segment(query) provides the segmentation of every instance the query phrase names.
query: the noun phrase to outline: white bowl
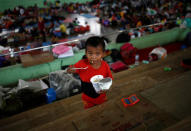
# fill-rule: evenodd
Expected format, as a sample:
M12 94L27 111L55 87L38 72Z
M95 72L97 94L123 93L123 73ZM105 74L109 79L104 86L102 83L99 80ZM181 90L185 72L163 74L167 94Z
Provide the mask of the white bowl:
M97 76L93 76L90 80L96 92L98 93L102 90L109 90L110 86L111 88L112 83L112 79L109 77L105 78L104 79L102 75L95 75Z
M94 76L90 79L90 80L96 92L98 93L102 90L101 89L99 85L99 81L104 78L103 77L102 75L96 75Z
M109 90L110 86L111 88L112 83L112 79L109 77L107 77L99 81L99 85L102 90Z

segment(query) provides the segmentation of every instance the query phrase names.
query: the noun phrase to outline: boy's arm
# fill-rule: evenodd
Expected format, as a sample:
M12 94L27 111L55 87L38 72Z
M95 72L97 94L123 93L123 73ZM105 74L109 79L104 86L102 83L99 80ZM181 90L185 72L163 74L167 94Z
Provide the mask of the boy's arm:
M80 70L76 69L73 68L78 68L83 67L83 62L81 60L79 61L73 65L70 65L67 70L67 73L74 73L79 74L80 72Z

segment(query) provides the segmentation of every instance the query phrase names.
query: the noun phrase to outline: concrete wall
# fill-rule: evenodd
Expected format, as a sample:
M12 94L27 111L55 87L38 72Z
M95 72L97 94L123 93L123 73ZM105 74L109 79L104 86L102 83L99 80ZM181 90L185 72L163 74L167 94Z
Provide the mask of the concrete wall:
M81 51L77 53L72 57L65 58L61 59L57 59L52 62L47 63L29 67L25 68L20 64L19 64L12 66L1 68L0 69L0 85L7 85L15 83L17 83L19 79L23 79L25 80L40 77L49 74L49 73L57 70L61 70L61 66L70 65L75 63L81 59L85 52L83 51L85 50L81 50ZM190 29L185 29L175 28L167 31L156 33L142 37L131 40L130 43L132 43L136 48L140 49L144 48L159 45L157 44L163 45L171 43L178 41L182 41L186 36L186 34L190 31L191 31ZM120 49L121 45L125 44L123 43L112 43L108 45L107 49Z

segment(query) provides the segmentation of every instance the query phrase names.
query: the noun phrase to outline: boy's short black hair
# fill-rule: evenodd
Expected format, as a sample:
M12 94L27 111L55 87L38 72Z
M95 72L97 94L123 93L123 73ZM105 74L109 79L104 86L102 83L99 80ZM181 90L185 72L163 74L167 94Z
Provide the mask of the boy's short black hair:
M98 36L95 36L88 38L85 44L85 48L87 51L87 46L91 46L96 47L100 45L102 46L104 52L105 50L105 44L104 39Z

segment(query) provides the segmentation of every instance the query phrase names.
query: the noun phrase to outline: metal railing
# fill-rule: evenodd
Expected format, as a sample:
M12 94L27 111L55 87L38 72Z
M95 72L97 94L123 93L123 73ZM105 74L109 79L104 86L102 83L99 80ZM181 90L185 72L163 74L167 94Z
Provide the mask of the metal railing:
M28 49L26 50L22 50L14 52L14 49L10 48L9 53L5 54L1 54L0 56L4 56L11 55L12 57L16 56L13 54L16 54L30 51L37 50L45 48L52 47L64 44L72 43L77 42L81 40L86 39L91 36L94 36L94 34L88 34L90 35L83 36L83 37L71 40L70 41L62 42L55 44L44 46L39 47L35 48ZM107 36L112 35L118 33L124 32L125 31L134 30L142 28L150 27L152 26L163 25L169 23L175 22L177 20L173 20L166 22L164 24L164 22L152 24L138 27L134 28L131 28L126 30L122 30L114 31L111 33L102 34L101 36Z

